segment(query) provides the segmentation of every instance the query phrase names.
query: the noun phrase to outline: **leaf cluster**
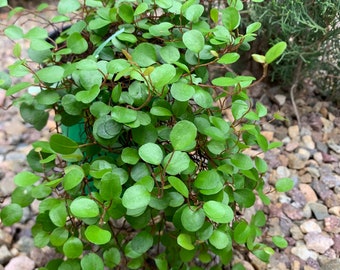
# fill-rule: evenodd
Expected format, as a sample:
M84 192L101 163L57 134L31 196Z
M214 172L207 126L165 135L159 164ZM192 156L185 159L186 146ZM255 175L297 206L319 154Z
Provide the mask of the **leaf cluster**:
M260 241L261 228L266 222L264 213L260 210L247 222L241 215L242 210L253 206L257 197L265 204L271 203L264 192L267 164L261 157L245 154L248 148L264 152L279 146L279 142L269 142L261 133L259 122L268 112L260 102L253 105L245 90L256 78L228 72L220 77L212 77L209 67L214 64L223 69L239 60L238 51L242 45L247 48L261 25L256 22L248 26L244 34L239 33L241 1L233 1L220 12L216 9L205 15L203 6L194 0L116 1L94 1L60 0L58 6L59 15L51 19L51 23L70 22L68 26L55 40L50 39L46 30L37 27L25 33L17 26L6 27L5 34L13 40L24 38L30 41L29 59L22 58L19 46L15 45L13 51L18 59L9 69L11 77L32 75L34 82L6 83L7 95L12 95L22 90L37 91L36 95L24 94L16 100L23 119L39 130L43 128L52 111L56 124L56 132L46 141L36 141L27 157L32 172L22 171L14 179L17 186L11 197L13 202L1 210L1 220L6 226L20 221L23 208L28 206L35 200L40 200L39 211L32 231L37 247L52 246L65 256L65 260L58 259L50 261L44 269L102 269L123 266L132 269L150 268L150 262L158 269L192 269L220 268L231 263L234 250L238 247L245 248L267 263L274 249ZM254 56L267 66L282 54L286 44L279 44L268 51L265 56ZM282 179L277 186L278 190L285 191L291 188L291 179ZM284 240L278 237L274 240L282 249ZM226 119L225 110L231 111L232 119ZM41 66L37 70L32 66L37 63Z

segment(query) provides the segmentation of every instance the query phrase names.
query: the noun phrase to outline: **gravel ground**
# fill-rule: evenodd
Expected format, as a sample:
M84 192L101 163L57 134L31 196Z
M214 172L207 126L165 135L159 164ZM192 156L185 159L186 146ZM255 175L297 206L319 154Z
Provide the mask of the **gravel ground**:
M235 260L244 261L247 270L269 269L278 270L292 269L297 270L311 270L315 269L328 270L340 269L340 130L340 111L329 102L319 101L305 86L307 90L299 93L295 100L298 106L302 123L301 127L297 126L293 120L289 124L273 122L269 124L270 116L262 124L264 136L271 141L283 141L284 147L267 152L264 156L269 165L270 169L266 177L268 184L268 194L271 199L272 203L269 207L262 205L260 201L251 209L247 209L243 216L247 217L261 209L265 211L267 218L264 237L269 237L273 235L282 235L289 242L289 247L283 250L277 249L269 264L264 264L250 254L236 254ZM22 121L16 108L12 107L6 110L0 109L0 196L3 200L0 207L9 203L9 196L14 188L13 177L17 172L27 169L25 156L31 148L30 144L35 140L48 137L50 133L49 129L53 127L52 123L40 133L36 131ZM32 207L25 209L25 213L21 223L9 228L5 228L0 225L0 269L13 270L32 270L45 264L48 259L57 255L49 248L39 249L35 248L30 231L38 206L38 201ZM258 89L252 89L254 98L262 98L263 103L269 107L271 113L280 110L288 119L295 119L292 113L292 107L286 92L282 91L277 87L270 89L270 95L262 92L267 86ZM274 185L277 179L290 176L295 182L294 190L284 194L270 191L270 186ZM0 55L2 64L0 69L4 69L14 60L11 56L11 44L0 35ZM0 90L0 106L7 108L11 103L10 99L5 97L4 91ZM0 22L4 19L4 14L0 14ZM259 154L255 151L248 154Z

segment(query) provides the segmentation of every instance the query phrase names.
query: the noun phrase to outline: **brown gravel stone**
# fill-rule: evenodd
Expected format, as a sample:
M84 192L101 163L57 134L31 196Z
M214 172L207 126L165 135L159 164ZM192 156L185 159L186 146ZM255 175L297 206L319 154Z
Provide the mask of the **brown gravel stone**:
M292 220L299 220L303 219L304 215L303 216L303 211L301 209L297 208L290 204L284 203L283 205L282 203L283 212Z
M330 216L325 218L324 221L325 228L323 229L327 232L334 233L340 233L340 218L336 216L332 215Z
M299 188L303 195L304 195L306 202L307 203L313 202L317 202L318 199L316 193L314 191L311 187L311 186L307 184L301 183L300 185L299 183Z
M311 250L313 250L321 254L322 254L331 247L334 243L334 241L328 235L321 233L313 232L309 232L311 233L307 233L304 237L304 239L306 243L306 247Z

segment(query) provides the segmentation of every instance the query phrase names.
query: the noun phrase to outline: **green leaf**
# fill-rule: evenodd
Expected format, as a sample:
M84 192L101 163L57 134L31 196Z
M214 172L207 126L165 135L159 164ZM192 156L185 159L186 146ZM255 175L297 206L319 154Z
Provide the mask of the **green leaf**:
M11 76L5 72L0 72L0 89L4 89L5 90L9 89L12 83ZM7 92L6 95L9 95Z
M55 228L50 235L50 241L53 246L57 247L61 246L65 243L68 238L69 234L69 231L63 227L57 227L59 228Z
M120 264L121 258L121 257L120 253L118 249L114 247L113 247L109 249L104 251L103 255L104 263L107 267L112 268Z
M88 218L97 217L99 214L99 208L97 204L94 200L84 197L77 197L76 199L72 201L70 205L70 209L73 215L79 218Z
M234 30L235 29L240 25L241 17L238 10L236 8L232 7L228 7L223 10L222 11L222 22L225 27L230 31Z
M259 22L254 22L247 26L246 31L247 34L250 34L255 32L259 29L261 28L261 23Z
M231 64L236 62L240 57L241 56L237 53L233 52L229 53L227 53L222 56L217 62L221 64Z
M67 258L77 258L82 254L83 250L83 245L80 239L76 237L72 236L64 243L63 248L63 252Z
M275 187L278 192L286 192L291 190L294 186L294 181L290 178L279 178L275 184Z
M246 221L240 221L236 226L234 230L234 238L235 242L239 244L243 244L246 243L249 236L251 232L251 228L248 225Z
M50 67L46 67L39 70L35 73L37 78L42 81L48 83L55 83L61 81L64 75L64 68L63 68L60 66L52 66Z
M41 177L30 172L24 171L23 172L19 172L14 178L14 181L17 186L25 187L30 186L37 182L40 178Z
M49 116L48 112L35 108L37 107L32 104L24 103L22 103L20 107L20 113L25 122L26 122L33 125L35 129L39 130L39 131L44 128L47 122Z
M142 160L148 163L154 165L160 165L163 159L163 152L161 148L158 144L152 143L146 143L139 148L138 153Z
M103 176L100 183L99 193L104 200L111 200L116 197L119 197L122 191L120 176L111 172L106 172Z
M265 62L268 64L272 63L274 61L279 57L280 57L285 50L287 46L287 43L283 41L276 44L269 49L265 55Z
M31 194L32 187L30 186L26 187L18 187L13 191L11 195L12 203L14 204L18 204L22 207L24 207L28 206L32 203L34 199Z
M134 11L131 5L124 3L119 6L118 11L119 16L127 23L133 23L134 17Z
M81 6L78 0L60 0L58 3L58 13L63 14L70 13L76 11Z
M13 50L13 55L18 58L20 58L21 54L21 47L19 43L18 43L14 45Z
M5 35L9 38L14 40L22 38L24 35L22 28L19 27L15 25L9 25L4 31Z
M123 107L119 106L114 106L112 109L111 115L114 120L119 123L130 123L136 120L137 118L137 111Z
M23 210L21 206L15 203L11 203L11 204L5 206L1 209L0 216L2 223L5 226L11 226L16 223L20 221L23 215Z
M163 22L158 24L150 26L149 29L149 33L153 36L157 37L158 36L168 36L172 33L168 30L174 26L174 25L168 22Z
M65 169L65 175L63 181L63 186L65 190L69 190L75 187L82 182L83 178L84 178L85 174L83 170L80 166L76 165L72 165L66 168Z
M91 103L92 101L96 99L96 98L99 94L100 93L100 89L99 85L93 85L90 90L85 90L77 92L75 96L77 101L87 104Z
M137 149L129 147L127 147L123 149L121 156L122 161L125 163L133 165L137 164L138 160L139 162L139 157Z
M177 82L173 84L170 90L172 95L176 100L181 101L187 101L192 98L192 97L195 93L195 91L194 87L185 83L179 82Z
M199 189L204 190L212 190L216 188L221 187L222 189L223 186L221 182L221 178L218 172L214 169L210 170L207 170L199 172L194 182L194 186Z
M263 64L266 62L265 57L265 56L257 54L252 54L252 57L254 61L258 63Z
M232 245L230 236L226 233L220 230L214 230L212 234L209 239L209 243L217 249L218 249L220 250Z
M48 37L48 33L47 30L41 27L36 26L28 31L24 36L25 38L30 39L46 39Z
M185 206L182 212L181 217L181 222L183 226L187 231L194 232L198 231L203 225L205 220L205 214L202 208L198 208L194 206Z
M237 153L231 157L231 161L233 165L239 169L244 170L250 170L254 165L253 161L248 155L241 153Z
M186 198L190 197L189 196L189 191L187 187L184 182L180 179L176 177L172 176L170 176L169 175L168 180L172 187Z
M80 263L81 265L81 269L84 270L94 270L92 269L100 270L104 270L104 264L102 258L98 255L94 253L90 253L88 254L87 254L82 258Z
M232 113L235 119L238 120L244 116L248 111L249 110L249 106L248 103L242 100L237 100L232 103Z
M254 205L256 199L255 195L253 191L249 189L238 189L234 191L234 198L236 202L240 205L240 207L248 208Z
M149 9L147 8L149 8L147 3L143 2L144 3L140 3L136 8L134 12L134 16L137 16L143 13Z
M126 190L123 195L122 199L122 203L125 208L130 209L136 209L146 207L149 203L151 199L151 195L149 191L143 186L141 185L135 185L126 189Z
M184 15L184 16L188 21L193 22L197 22L200 18L204 11L204 6L199 4L195 4L190 6L185 10Z
M72 53L77 54L81 54L88 50L88 44L85 38L83 38L81 34L77 32L74 32L68 37L66 41L67 45L68 48L72 50Z
M155 0L155 2L160 8L165 9L170 9L168 8L172 7L173 3L173 0Z
M159 51L160 55L165 62L169 64L173 63L179 60L180 56L180 52L179 51L176 47L170 45L166 45L168 46L161 47Z
M160 106L153 106L150 111L151 114L157 116L172 116L172 112L168 109Z
M111 233L108 231L101 228L96 225L91 225L86 228L84 233L86 237L90 242L95 244L98 245L103 245L109 242L111 238Z
M255 215L252 217L252 221L253 223L256 227L260 227L265 226L266 222L266 217L263 211L261 210L259 211L257 211Z
M7 7L8 5L8 1L6 0L0 0L0 7Z
M150 78L152 82L156 89L160 90L174 78L176 74L176 70L174 66L169 64L164 64L160 66L159 66L154 69L150 75Z
M234 214L232 209L227 205L223 203L215 201L208 201L204 203L203 208L204 211L208 218L215 222L220 223L228 223L232 221L234 217Z
M187 153L178 151L177 151L170 153L166 156L165 157L163 161L163 166L168 174L172 175L176 175L188 169L190 164L190 158Z
M187 151L191 150L195 147L196 143L197 129L195 125L191 122L186 120L182 120L182 121L177 122L173 128L170 133L170 140L174 150L179 151Z
M190 50L196 53L198 53L202 50L203 50L205 44L205 40L203 34L199 31L194 29L188 31L183 34L183 41L185 46Z
M236 78L224 77L220 77L213 79L212 82L214 85L219 86L225 87L232 86L233 86L238 82L234 79ZM234 102L233 103L234 105Z
M177 240L178 245L187 250L194 250L195 247L194 246L192 243L192 240L190 235L183 233L182 233L178 235Z
M135 48L131 54L132 56L133 61L137 63L140 67L146 67L150 66L155 63L156 63L157 59L157 56L155 48L153 44L147 43L141 43Z
M259 173L263 173L267 172L268 167L266 161L265 162L262 158L258 157L255 157L255 163L256 169L257 169Z
M288 242L281 236L273 236L272 239L273 243L278 247L282 249L286 248L288 246Z
M65 226L68 215L66 208L65 202L60 202L60 203L52 207L49 212L49 216L53 224L59 227L61 227Z
M53 134L50 138L50 145L52 150L60 154L64 154L66 155L74 153L78 148L78 144L74 141L69 138L64 136L65 135L57 134Z
M214 102L211 94L208 92L200 88L196 88L195 93L193 96L194 101L200 106L205 109L209 108L213 106L213 102Z
M152 247L153 243L153 237L149 232L145 231L140 231L131 241L131 248L136 252L140 254L144 254L145 253Z

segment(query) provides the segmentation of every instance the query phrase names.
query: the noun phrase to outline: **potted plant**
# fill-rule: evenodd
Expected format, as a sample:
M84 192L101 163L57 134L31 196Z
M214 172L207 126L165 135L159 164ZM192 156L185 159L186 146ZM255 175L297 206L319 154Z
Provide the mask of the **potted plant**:
M23 119L39 130L44 127L49 116L54 117L56 125L48 141L35 141L27 158L31 171L22 171L13 179L17 186L11 197L12 202L1 210L1 221L5 226L21 221L22 209L36 200L40 201L39 211L32 229L35 244L39 247L52 246L65 258L52 260L43 269L105 269L196 269L221 268L232 263L234 249L251 252L267 263L274 250L271 241L261 241L262 229L266 221L265 214L260 210L249 220L243 219L242 210L253 206L257 195L266 205L270 202L264 191L267 164L261 157L246 155L245 150L254 148L264 152L279 146L279 142L268 142L261 132L259 122L268 112L258 101L253 107L246 88L256 82L254 77L237 75L227 66L238 62L240 49L248 49L260 26L258 22L250 24L241 33L240 24L243 5L241 1L228 1L227 7L221 10L213 8L206 13L202 4L195 0L147 1L97 1L59 0L58 14L47 22L60 32L51 39L46 29L38 26L25 33L19 26L11 25L4 30L6 36L14 40L24 38L30 40L29 59L22 58L20 45L14 45L13 53L18 59L9 69L10 75L1 74L0 86L6 90L8 97L26 89L30 90L15 99ZM286 47L283 42L274 46L264 55L253 55L254 59L263 64L265 71L269 64L279 57ZM280 179L276 186L277 190L286 191L292 187L291 179ZM11 85L10 77L21 77L31 73L34 82L21 82ZM223 75L214 77L211 66L227 71ZM273 242L280 247L285 247L285 240L278 235ZM230 110L233 119L226 119L225 110ZM36 9L40 12L49 6L42 4ZM16 7L9 15L23 11ZM234 269L244 269L238 263ZM6 1L0 1L2 6L7 5Z

